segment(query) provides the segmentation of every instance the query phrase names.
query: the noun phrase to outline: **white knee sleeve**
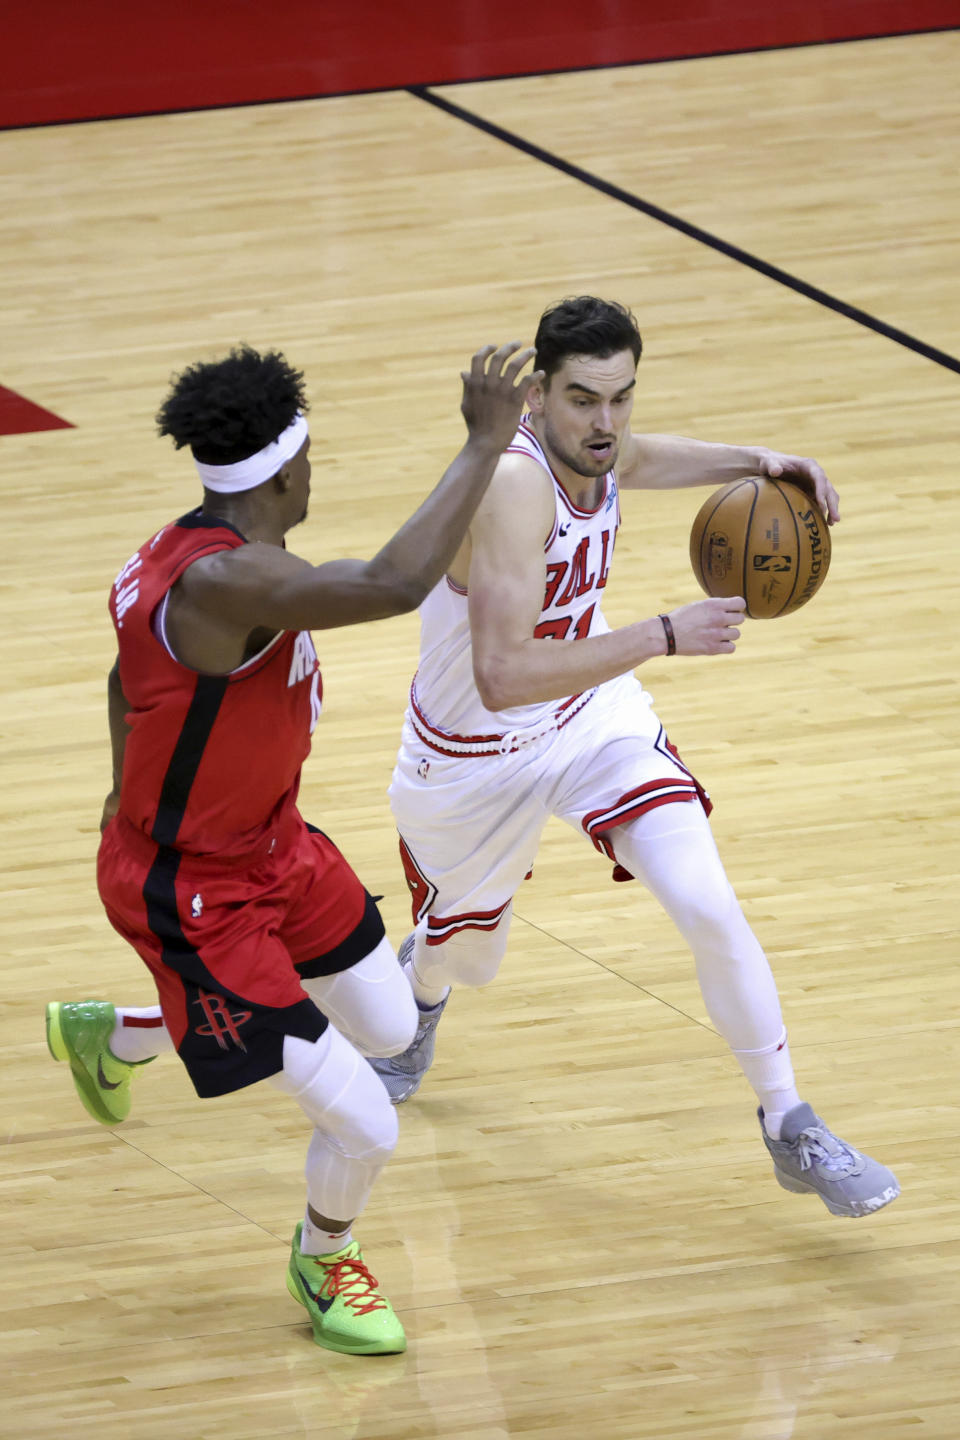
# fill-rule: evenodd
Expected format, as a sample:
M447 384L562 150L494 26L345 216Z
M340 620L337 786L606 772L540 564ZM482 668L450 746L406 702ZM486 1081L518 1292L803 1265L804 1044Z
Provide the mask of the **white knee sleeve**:
M701 992L711 1021L733 1050L745 1052L776 1049L783 1034L783 1022L775 982L763 951L749 926L726 875L702 807L696 803L675 803L660 807L610 834L618 861L652 892L677 926L694 955Z
M309 1203L318 1214L333 1220L350 1221L361 1212L375 1179L395 1148L398 1132L397 1114L379 1077L351 1044L331 1024L317 1042L311 1043L290 1035L284 1038L284 1070L272 1079L277 1087L293 1096L316 1128L308 1152L306 1174Z
M303 980L303 986L319 1008L363 1055L389 1056L401 1053L409 1046L416 1032L417 1014L414 1000L390 942L385 937L375 950L354 966L334 975Z
M436 947L425 944L426 925L417 926L414 964L417 974L425 984L436 987L462 985L476 988L488 984L495 978L506 951L512 912L512 902L504 911L499 924L492 930L463 929L452 934Z

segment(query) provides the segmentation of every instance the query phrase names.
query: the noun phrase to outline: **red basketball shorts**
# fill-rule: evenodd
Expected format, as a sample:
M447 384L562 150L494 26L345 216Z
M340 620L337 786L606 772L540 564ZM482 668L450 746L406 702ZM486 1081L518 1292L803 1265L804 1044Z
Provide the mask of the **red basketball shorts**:
M282 1069L283 1038L288 1033L312 1042L322 1034L328 1022L304 990L300 979L335 973L356 963L378 946L385 932L375 903L334 843L292 811L258 851L240 861L190 856L156 844L119 815L105 830L98 855L98 887L111 925L132 945L153 973L166 1026L199 1094L221 1094L258 1081Z

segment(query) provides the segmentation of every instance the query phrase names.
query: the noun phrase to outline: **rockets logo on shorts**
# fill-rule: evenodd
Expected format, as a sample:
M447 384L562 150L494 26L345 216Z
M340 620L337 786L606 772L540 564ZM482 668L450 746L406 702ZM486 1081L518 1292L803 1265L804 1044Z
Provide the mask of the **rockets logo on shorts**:
M218 1046L224 1050L228 1049L231 1042L245 1052L246 1047L237 1029L252 1018L252 1010L232 1010L223 996L198 989L196 1002L202 1009L206 1023L194 1027L196 1035L205 1037L210 1036L216 1039Z

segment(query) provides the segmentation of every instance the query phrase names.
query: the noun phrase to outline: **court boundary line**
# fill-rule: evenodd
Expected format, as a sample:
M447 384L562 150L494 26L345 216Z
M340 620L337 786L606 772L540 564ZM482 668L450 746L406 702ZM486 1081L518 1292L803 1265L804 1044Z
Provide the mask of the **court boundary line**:
M960 374L960 359L927 343L771 263L653 203L558 156L540 146L444 97L434 94L430 86L409 86L407 93L525 154L609 198L624 204L774 281L806 298L955 373Z
M210 104L164 107L105 115L95 115L9 124L0 123L0 134L86 124L102 124L168 115L198 114L268 105L292 104L384 94L402 94L417 90L581 74L593 74L645 66L666 65L744 55L785 52L825 46L850 45L926 35L960 33L960 25L920 27L916 30L881 32L864 35L843 36L767 45L749 46L599 63L592 65L534 70L504 74L492 73L460 78L434 78L411 85L397 84L230 101Z

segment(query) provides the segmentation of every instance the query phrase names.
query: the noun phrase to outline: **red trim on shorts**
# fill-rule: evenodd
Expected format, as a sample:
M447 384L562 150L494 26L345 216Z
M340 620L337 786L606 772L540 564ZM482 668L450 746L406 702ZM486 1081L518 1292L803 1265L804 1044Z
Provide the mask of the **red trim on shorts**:
M426 945L431 946L439 946L454 935L468 929L491 931L497 928L511 902L509 900L497 909L485 912L475 912L445 917L429 916L427 922Z
M682 770L685 775L694 783L699 798L707 816L711 814L713 807L711 799L698 779L683 762L675 745L670 742L661 725L654 748Z
M596 848L614 862L616 857L611 843L604 832L625 824L660 806L670 803L694 801L699 798L697 786L693 779L679 777L652 781L625 793L611 805L586 814L580 824Z
M398 833L399 847L405 878L412 897L412 916L414 927L427 915L437 895L437 888L424 873L402 835Z

